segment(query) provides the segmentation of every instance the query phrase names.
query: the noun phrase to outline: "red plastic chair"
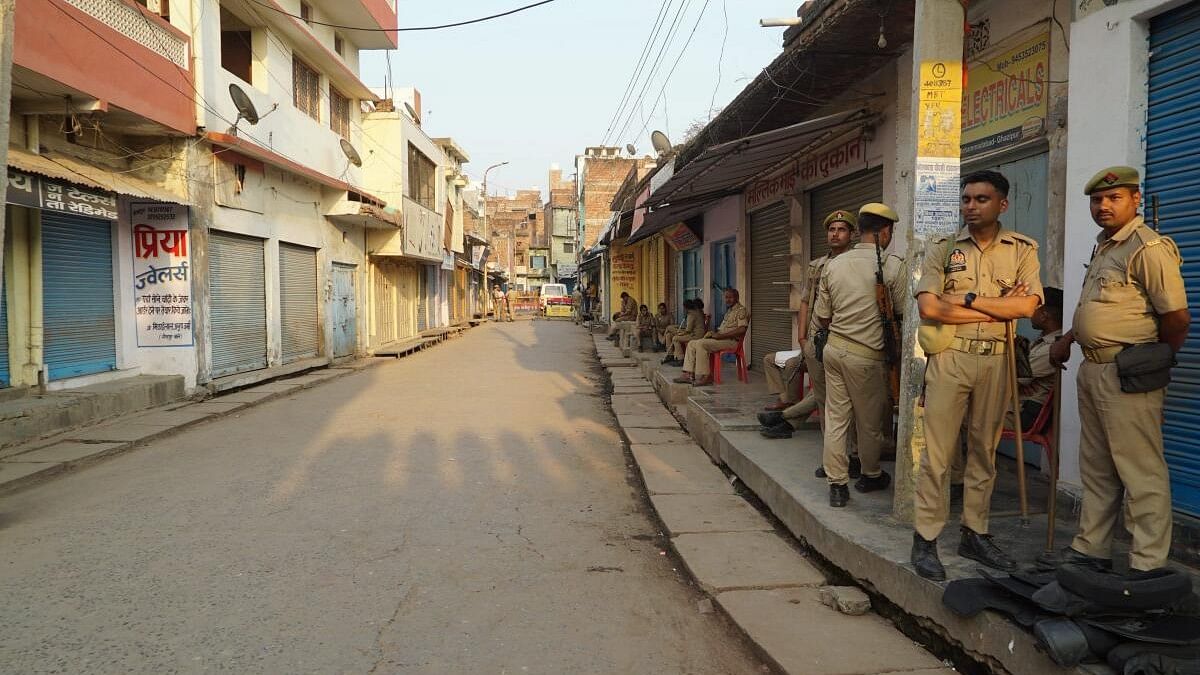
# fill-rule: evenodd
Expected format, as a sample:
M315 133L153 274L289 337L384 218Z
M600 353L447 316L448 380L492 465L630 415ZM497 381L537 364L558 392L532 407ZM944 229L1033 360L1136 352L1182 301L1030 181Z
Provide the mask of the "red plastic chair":
M1057 392L1052 388L1048 393L1047 397L1034 421L1028 430L1023 430L1022 439L1040 446L1052 455L1055 451L1050 425L1050 419L1053 412ZM1015 440L1016 434L1014 430L1005 428L1002 432L1002 439ZM1020 419L1014 421L1019 424Z
M723 355L730 353L735 355L738 379L744 383L748 383L749 379L745 356L743 347L744 343L745 333L738 340L736 346L715 352L710 355L710 371L712 374L714 384L721 384L721 367Z

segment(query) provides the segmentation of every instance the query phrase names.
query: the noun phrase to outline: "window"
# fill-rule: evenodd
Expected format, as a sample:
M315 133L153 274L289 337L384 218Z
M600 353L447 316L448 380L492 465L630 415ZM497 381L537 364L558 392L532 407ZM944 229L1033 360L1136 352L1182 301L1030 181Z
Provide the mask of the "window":
M344 42L342 37L338 35L334 35L334 51L340 56L345 57L345 47Z
M562 247L562 252L567 253L574 253L574 242L563 242Z
M300 17L310 26L313 19L313 15L311 6L304 2L300 2Z
M350 100L339 92L331 85L329 91L330 119L330 128L336 133L343 138L349 140L350 136Z
M235 163L233 166L233 175L235 180L234 187L235 194L241 194L245 191L246 177L246 164Z
M169 0L134 0L138 4L164 19L170 22Z
M224 69L248 84L252 84L252 65L253 61L252 42L252 34L248 25L223 8L220 12L221 64Z
M531 263L531 267L535 269L546 269L546 256L539 255L535 255L530 257Z
M435 210L436 189L435 184L436 165L426 156L410 143L408 147L408 181L406 193L408 197L430 210Z
M315 120L320 121L320 75L316 71L294 55L293 60L293 71L294 103L295 107L311 117Z

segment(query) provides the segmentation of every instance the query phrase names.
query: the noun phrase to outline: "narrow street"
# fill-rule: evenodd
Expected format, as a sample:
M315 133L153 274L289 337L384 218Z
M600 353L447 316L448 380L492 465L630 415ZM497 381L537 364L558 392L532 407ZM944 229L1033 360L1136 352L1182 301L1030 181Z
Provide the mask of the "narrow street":
M232 672L577 673L751 673L760 669L733 629L696 609L700 594L690 589L652 539L656 531L629 482L620 437L606 408L584 331L568 322L524 321L478 328L438 349L397 360L196 428L0 501L0 597L4 597L0 660L4 672L154 672L227 670Z

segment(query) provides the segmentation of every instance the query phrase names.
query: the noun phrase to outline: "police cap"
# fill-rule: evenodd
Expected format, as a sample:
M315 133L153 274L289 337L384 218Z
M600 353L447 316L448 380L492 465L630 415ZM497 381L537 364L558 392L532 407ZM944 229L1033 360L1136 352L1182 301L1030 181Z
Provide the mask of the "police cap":
M823 225L826 229L834 222L844 222L852 229L857 229L857 218L852 212L843 210L838 210L829 214L825 219Z
M880 217L894 223L898 221L899 217L895 210L883 203L868 203L860 208L859 215L861 217L868 214Z
M1138 189L1140 185L1140 175L1137 169L1126 166L1114 166L1102 170L1092 177L1085 186L1084 195L1090 195L1095 192L1117 187L1128 187Z

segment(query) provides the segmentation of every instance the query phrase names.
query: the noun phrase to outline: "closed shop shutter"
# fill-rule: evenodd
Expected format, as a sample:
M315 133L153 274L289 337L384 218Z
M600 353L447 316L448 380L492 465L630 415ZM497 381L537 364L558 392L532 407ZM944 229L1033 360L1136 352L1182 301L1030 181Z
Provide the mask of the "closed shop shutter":
M419 334L428 328L429 294L430 290L428 266L423 266L417 270L417 321L416 330Z
M267 364L267 337L264 241L259 239L216 231L210 231L210 270L212 369L212 377L265 368Z
M419 282L418 278L422 273L419 268L409 264L401 264L393 271L396 288L396 311L397 321L396 330L397 340L412 337L417 334L417 315Z
M789 282L789 249L790 233L789 210L786 201L755 211L750 218L750 265L751 285L750 304L751 322L749 363L756 367L767 353L792 348L793 315L789 309L790 287Z
M829 250L823 220L834 210L846 210L857 214L858 210L863 204L882 201L883 187L883 178L882 167L865 171L820 187L810 191L810 210L808 219L810 232L810 259L816 259L827 254Z
M7 318L7 288L0 284L0 387L7 387L11 385L11 380L9 358L9 348Z
M42 236L45 350L44 355L49 379L54 380L109 371L116 369L111 222L41 211Z
M396 289L394 281L395 274L390 263L382 262L374 265L372 269L372 281L374 324L374 329L372 337L372 346L380 346L396 340Z
M1200 324L1195 296L1200 290L1200 211L1196 207L1195 196L1200 189L1200 175L1195 170L1195 158L1200 156L1200 52L1200 3L1193 2L1151 20L1146 176L1147 204L1157 196L1162 234L1171 236L1179 246L1184 262L1183 275L1191 301L1192 332L1178 359L1166 397L1163 431L1166 457L1171 473L1172 498L1175 509L1192 516L1200 516L1200 417Z
M318 325L317 262L317 250L310 248L280 242L280 288L282 339L282 361L286 363L306 358L318 356L320 345Z

